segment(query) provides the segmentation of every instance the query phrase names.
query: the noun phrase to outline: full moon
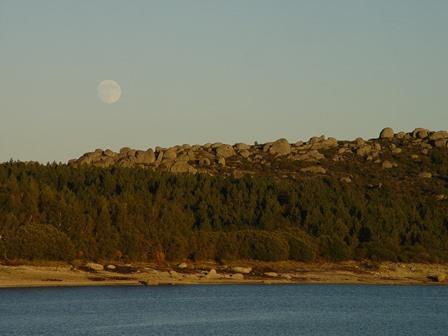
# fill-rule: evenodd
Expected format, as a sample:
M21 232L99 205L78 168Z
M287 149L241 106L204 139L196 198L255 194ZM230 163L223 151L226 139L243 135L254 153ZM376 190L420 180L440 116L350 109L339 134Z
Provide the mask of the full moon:
M103 80L98 86L97 90L99 99L105 103L110 104L116 103L120 98L122 93L121 87L120 86L116 81L112 80Z

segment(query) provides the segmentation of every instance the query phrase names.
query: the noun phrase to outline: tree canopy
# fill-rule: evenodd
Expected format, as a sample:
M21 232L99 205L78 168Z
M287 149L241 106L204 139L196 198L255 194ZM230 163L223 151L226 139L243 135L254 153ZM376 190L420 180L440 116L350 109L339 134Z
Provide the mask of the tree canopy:
M44 165L11 162L0 165L0 247L5 251L0 256L10 259L34 259L69 260L76 258L99 260L145 261L158 260L250 259L272 261L288 259L306 261L318 259L333 260L360 259L413 261L448 261L448 202L437 199L434 195L448 192L446 184L421 181L403 181L398 178L384 179L380 185L373 185L366 180L359 179L347 184L332 176L304 176L300 178L279 178L264 176L247 176L239 179L201 174L171 174L136 168L119 168L73 167L57 164Z

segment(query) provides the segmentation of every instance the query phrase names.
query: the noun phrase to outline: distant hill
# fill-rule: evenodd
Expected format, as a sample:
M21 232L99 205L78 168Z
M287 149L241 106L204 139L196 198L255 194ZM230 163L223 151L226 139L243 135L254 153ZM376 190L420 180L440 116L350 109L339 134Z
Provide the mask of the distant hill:
M217 143L201 145L181 145L168 148L157 147L154 149L136 150L126 147L117 152L99 149L85 154L78 159L70 160L69 165L75 167L90 165L98 167L135 167L146 168L156 171L178 173L205 173L210 175L231 176L236 178L248 175L284 177L297 177L314 174L332 176L337 176L347 182L360 174L363 175L372 169L373 173L391 169L387 176L405 172L408 177L437 175L439 168L434 157L443 155L448 147L448 131L433 132L420 128L408 133L401 132L395 134L391 128L385 128L377 139L366 140L359 138L352 141L341 141L323 136L311 138L308 142L299 141L292 144L283 139L268 143L251 145L240 143L232 145Z
M100 260L152 260L162 263L166 260L245 259L273 261L290 259L303 261L360 259L433 262L448 261L448 132L417 129L409 133L397 133L386 127L377 139L344 141L323 137L315 137L306 142L289 143L284 139L265 144L224 144L186 145L142 151L124 148L118 153L108 150L96 150L64 165L11 162L0 164L0 258L69 260L74 258Z

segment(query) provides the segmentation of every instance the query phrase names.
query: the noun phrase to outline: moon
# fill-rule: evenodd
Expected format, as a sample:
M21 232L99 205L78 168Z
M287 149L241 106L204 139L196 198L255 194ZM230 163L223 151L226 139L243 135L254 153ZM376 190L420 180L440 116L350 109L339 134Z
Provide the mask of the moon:
M122 91L120 86L116 81L112 80L103 80L98 86L97 90L98 92L98 96L101 101L108 104L112 104L117 102L120 98L122 94Z

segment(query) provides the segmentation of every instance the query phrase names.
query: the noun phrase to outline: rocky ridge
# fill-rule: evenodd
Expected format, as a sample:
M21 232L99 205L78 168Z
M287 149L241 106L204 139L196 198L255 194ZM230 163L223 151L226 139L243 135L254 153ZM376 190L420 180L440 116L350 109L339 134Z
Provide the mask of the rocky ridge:
M232 145L220 143L209 143L202 145L190 145L186 144L167 148L156 147L145 150L137 150L126 147L120 149L118 153L108 149L104 150L100 149L86 153L77 159L71 160L67 164L76 167L87 165L102 167L137 167L174 173L201 173L213 175L231 176L237 178L247 175L262 174L274 174L278 177L284 177L308 174L314 175L339 174L342 181L351 182L352 176L344 175L344 169L348 162L357 164L370 163L373 168L381 170L392 170L398 168L402 161L408 164L423 162L434 150L444 151L448 150L448 131L432 131L422 128L417 128L411 132L401 132L395 133L389 126L381 131L378 138L367 140L360 138L350 141L340 141L334 138L325 136L313 137L306 142L300 141L290 144L285 138L262 144L256 143L252 145L241 143ZM423 164L417 175L422 178L429 178L433 177L433 172L425 171Z

